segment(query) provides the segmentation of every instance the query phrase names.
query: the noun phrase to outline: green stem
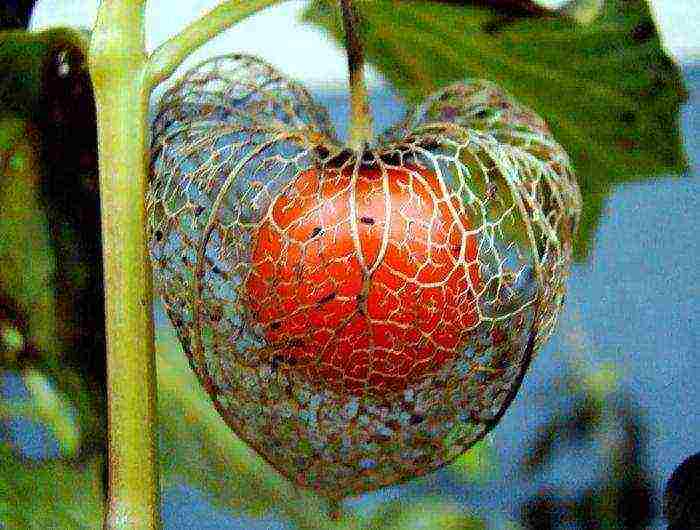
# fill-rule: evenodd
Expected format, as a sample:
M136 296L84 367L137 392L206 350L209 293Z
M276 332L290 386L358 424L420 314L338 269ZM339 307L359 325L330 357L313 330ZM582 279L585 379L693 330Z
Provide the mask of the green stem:
M250 0L242 2L228 2L221 4L205 15L191 24L178 34L161 45L153 52L146 70L146 86L152 88L170 76L189 54L214 37L231 26L266 7L277 3L281 0Z
M151 273L145 237L145 201L147 166L148 92L144 89L142 79L146 63L144 21L145 0L102 0L90 48L90 71L96 99L106 307L109 443L109 503L105 524L108 529L154 529L160 526L159 484L156 451L156 385Z
M372 139L372 125L367 93L364 76L364 55L363 48L359 33L359 18L351 0L340 0L344 30L345 32L348 61L351 112L349 130L350 140L349 138L350 147L357 151L363 151Z

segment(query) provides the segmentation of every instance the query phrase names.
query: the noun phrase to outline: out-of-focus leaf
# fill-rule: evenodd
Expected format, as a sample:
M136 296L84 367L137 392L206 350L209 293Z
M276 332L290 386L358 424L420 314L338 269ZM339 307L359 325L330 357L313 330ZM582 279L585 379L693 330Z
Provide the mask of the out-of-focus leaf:
M700 453L696 453L685 460L675 469L665 486L663 503L664 507L664 515L669 524L668 530L681 530L685 528L700 528L700 522L700 475Z
M497 31L487 30L499 10L480 7L465 7L431 2L378 0L371 2L356 2L363 21L365 49L368 58L413 104L435 90L461 78L485 78L495 81L545 118L556 137L572 157L583 195L584 208L577 250L580 258L584 256L601 215L605 199L614 184L666 174L678 174L688 167L678 125L678 110L686 95L680 72L663 50L646 0L606 0L591 24L583 25L566 16L518 19ZM305 18L327 29L340 41L342 36L338 10L332 0L315 0L306 11Z
M33 405L38 417L51 431L58 442L62 456L69 458L75 455L79 447L80 441L80 427L77 421L75 411L68 400L54 388L44 374L34 370L30 370L24 376L24 380L31 397Z
M508 519L502 523L501 530L525 530L525 528L516 521L515 521ZM541 529L539 530L543 530L545 529Z
M26 322L19 321L16 308L10 299L0 291L0 366L18 366L18 362L25 354L27 350L26 332L27 324Z
M0 318L3 329L27 334L20 336L25 348L42 353L31 360L57 383L61 392L72 401L79 418L82 432L92 433L101 432L102 424L96 404L85 381L73 366L61 364L61 357L66 347L59 334L57 318L63 314L57 307L55 282L56 268L55 250L50 240L48 219L41 200L39 154L37 132L25 119L17 118L0 119L0 250L0 298L9 298L21 316L19 323ZM66 455L72 455L76 448L70 429L65 430L55 423L57 437L68 445L62 446ZM15 352L12 357L22 356L22 352ZM0 361L13 361L9 357ZM2 350L7 349L3 342Z
M82 336L100 336L100 329L77 330L81 322L94 324L95 314L102 319L102 312L92 299L100 299L101 294L86 277L90 274L101 276L98 194L93 182L85 173L96 174L96 137L93 98L85 60L87 41L81 33L66 29L55 29L38 33L19 31L0 32L0 218L0 259L9 264L0 269L0 288L26 312L28 317L43 323L42 330L30 325L28 339L43 351L57 354L60 350L56 339L77 343Z
M526 530L555 530L562 527L562 516L561 509L562 499L549 488L544 487L538 493L528 499L520 508L520 519Z
M100 457L95 458L79 466L73 466L60 461L50 461L39 464L29 464L18 459L12 450L7 446L0 444L0 528L11 530L42 530L50 528L63 529L74 529L83 528L96 529L101 527L103 512L100 472Z
M3 342L0 352L0 362L4 367L31 366L41 370L50 377L56 389L71 401L80 420L81 454L104 448L105 420L105 392L104 317L99 219L99 199L96 187L96 138L93 96L85 59L88 41L82 33L67 29L54 29L43 32L0 31L0 234L0 260L0 327L21 331L25 350L14 350Z
M464 509L439 497L424 497L416 502L406 502L396 501L381 506L368 522L366 529L371 530L486 530L486 524L478 517L465 513Z
M486 438L475 444L467 451L461 455L451 464L449 469L457 475L473 483L484 483L494 477L497 471L497 467L496 456L491 445Z
M600 427L602 420L602 403L588 396L582 396L571 408L557 412L546 423L538 429L536 434L528 444L521 466L524 473L534 474L552 462L562 450L590 438Z
M618 384L619 376L614 364L604 363L595 370L586 369L583 365L579 365L575 373L567 378L567 391L578 397L571 407L557 412L543 425L538 430L526 451L526 455L521 463L522 470L526 473L533 474L552 462L561 451L593 436L608 423L614 420L605 410L612 396L619 389Z
M582 377L575 379L575 383L572 384L573 387L581 385L579 390L596 400L602 407L612 394L619 389L619 384L620 376L617 366L613 363L609 362L607 363L602 363L593 370L583 373Z
M3 346L3 351L7 351L8 353L13 354L20 351L24 348L25 344L24 338L20 331L16 328L11 326L3 326L0 330L0 340Z
M57 53L75 48L83 48L87 46L87 40L81 32L66 28L53 28L40 32L29 32L22 30L14 30L0 31L0 104L0 116L16 115L23 118L36 116L41 109L43 85L48 63L54 62Z
M40 202L39 179L39 166L36 137L36 133L26 121L21 119L0 120L0 243L0 289L15 301L27 317L28 332L33 342L42 350L51 352L58 350L55 297L53 279L55 268L55 259L49 238L48 222Z
M613 365L605 364L595 371L590 371L581 364L568 378L567 387L575 399L573 405L567 410L557 412L541 427L525 452L521 467L526 474L533 475L557 458L568 452L580 453L584 441L591 445L604 460L594 481L572 495L570 491L547 488L532 497L521 507L521 518L526 528L560 528L560 521L569 521L583 528L620 528L639 529L648 528L655 515L651 474L648 468L648 438L642 409L619 387L617 372Z
M56 390L44 373L37 370L27 370L23 375L29 396L24 398L0 399L0 421L20 419L47 427L58 443L59 450L62 457L69 458L74 457L80 445L80 428L74 409L68 399L61 393ZM5 373L0 372L0 381Z
M11 399L9 400L0 400L0 421L5 421L20 417L30 421L39 421L40 419L37 411L28 400L22 399Z

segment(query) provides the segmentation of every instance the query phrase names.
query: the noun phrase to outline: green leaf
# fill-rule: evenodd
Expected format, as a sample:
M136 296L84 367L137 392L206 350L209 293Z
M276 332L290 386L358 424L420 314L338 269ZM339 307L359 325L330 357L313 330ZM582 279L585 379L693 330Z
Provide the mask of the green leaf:
M619 390L620 373L616 364L611 362L605 362L599 364L595 370L586 371L581 374L580 385L585 393L602 405L607 401L614 392Z
M649 8L644 0L606 0L595 17L580 1L568 10L593 21L584 26L567 16L528 17L514 20L494 29L493 22L505 12L481 7L465 7L434 2L377 0L373 2L356 2L362 18L365 49L368 58L410 103L415 104L440 87L465 78L484 78L494 81L541 115L572 158L583 196L584 208L577 248L578 258L584 257L601 215L606 197L617 183L682 172L688 167L678 126L678 110L686 95L679 70L663 51ZM342 40L338 11L331 0L315 0L305 12L305 19L326 28L337 40Z
M440 497L425 497L412 503L398 501L385 504L378 509L365 527L370 530L486 530L486 524L478 518L465 512L455 504L449 503Z
M68 458L75 456L80 444L80 427L76 416L76 412L64 395L57 391L44 374L34 370L29 370L24 376L24 380L31 397L37 418L48 426L58 442L62 456Z
M100 457L80 465L71 465L65 462L53 461L38 464L21 461L9 446L0 444L0 528L11 530L42 530L47 528L72 529L86 528L95 529L100 528L103 516L102 493L100 474Z
M21 418L27 421L41 424L47 427L58 443L60 453L63 458L70 458L75 457L80 445L80 427L76 413L68 399L53 386L45 374L37 370L28 370L22 374L29 394L29 399L0 399L0 421L6 421ZM5 374L0 371L0 382Z
M497 466L496 455L492 446L487 439L482 439L473 446L467 451L462 454L451 464L449 468L454 474L467 480L473 483L481 484L486 482L494 477L497 471Z
M98 399L73 365L61 362L67 351L63 339L66 335L61 317L65 314L58 306L56 293L56 254L50 238L48 218L41 197L41 173L38 157L40 146L35 130L26 119L18 117L0 119L0 233L0 293L16 304L26 325L26 336L19 336L22 344L29 343L41 353L42 359L36 360L37 366L57 384L57 389L73 403L84 438L82 444L90 444L103 434L103 424ZM62 448L71 454L76 449L70 428L63 430L68 425L61 419L58 439L66 444ZM8 349L7 333L22 334L14 323L2 320L1 324L3 341L0 350ZM10 351L0 356L0 362L10 362L19 352Z
M53 280L55 269L55 258L49 237L48 222L40 201L39 180L38 144L30 125L24 119L0 119L0 222L0 261L3 265L0 269L0 289L16 302L27 316L29 339L44 351L52 352L58 350L55 295Z
M88 41L83 32L67 28L53 28L39 32L30 32L22 30L12 30L0 31L0 118L7 116L18 116L25 118L34 116L40 108L43 77L45 68L53 50L75 47L86 50Z

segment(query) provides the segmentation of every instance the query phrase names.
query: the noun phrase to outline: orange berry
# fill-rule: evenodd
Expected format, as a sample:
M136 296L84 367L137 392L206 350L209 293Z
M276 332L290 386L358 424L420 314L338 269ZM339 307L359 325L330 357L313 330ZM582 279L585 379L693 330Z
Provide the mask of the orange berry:
M387 169L385 174L375 167L361 167L354 175L352 168L312 170L301 172L273 201L255 238L252 256L252 268L245 285L249 308L255 324L261 325L276 360L280 357L318 383L355 394L400 391L421 377L436 371L447 361L459 354L470 333L479 321L475 302L480 281L477 254L478 240L458 200L434 172L409 165L399 169Z

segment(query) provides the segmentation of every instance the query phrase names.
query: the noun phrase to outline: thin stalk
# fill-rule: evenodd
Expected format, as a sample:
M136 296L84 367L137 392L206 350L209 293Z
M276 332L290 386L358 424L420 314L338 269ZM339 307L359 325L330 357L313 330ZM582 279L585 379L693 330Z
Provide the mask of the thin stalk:
M147 164L148 92L143 88L142 75L146 64L144 20L145 0L102 0L91 43L89 61L97 108L98 142L106 307L109 462L109 497L105 525L109 529L157 529L160 525L159 479L156 452L156 384L151 272L145 237L145 200Z
M351 0L340 0L343 24L346 40L346 45L348 60L349 82L351 110L349 130L350 140L350 147L359 152L365 149L372 139L372 125L364 74L364 52L359 33L359 18Z
M280 0L250 0L242 2L226 2L218 6L188 26L178 34L161 45L152 53L146 72L146 85L150 88L154 87L172 74L188 55L203 44L231 26L264 8L280 2Z

